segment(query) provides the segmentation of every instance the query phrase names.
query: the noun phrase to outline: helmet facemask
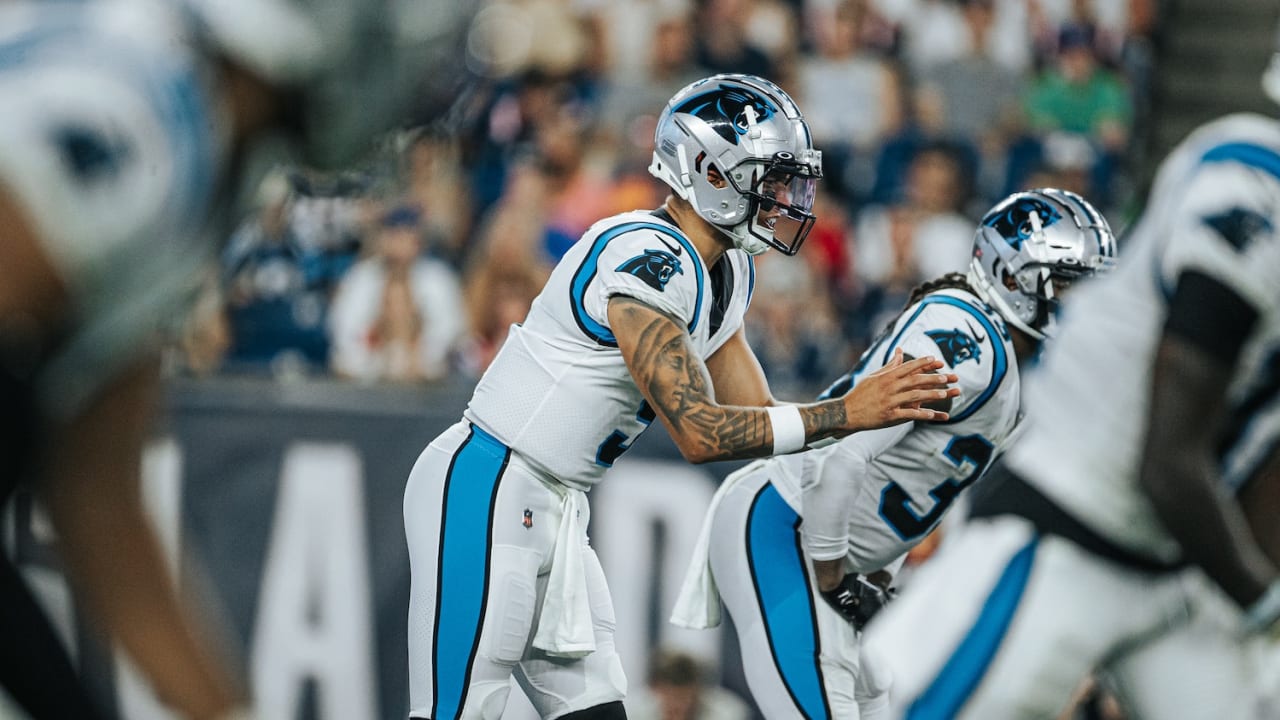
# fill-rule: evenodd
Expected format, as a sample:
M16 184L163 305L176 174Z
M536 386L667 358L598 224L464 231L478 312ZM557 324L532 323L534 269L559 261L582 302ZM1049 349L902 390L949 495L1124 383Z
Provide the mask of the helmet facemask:
M749 209L742 230L750 236L764 242L786 255L791 256L796 254L816 221L816 217L812 212L820 170L798 162L791 152L778 152L768 163L748 162L731 172L728 179L734 190L748 199Z
M1025 264L1014 274L1006 275L1006 288L1010 279L1018 292L1027 297L1034 303L1028 328L1021 328L1037 339L1051 337L1056 329L1056 319L1064 296L1075 282L1109 269L1110 263L1095 262L1087 265L1072 256L1052 262L1033 262Z

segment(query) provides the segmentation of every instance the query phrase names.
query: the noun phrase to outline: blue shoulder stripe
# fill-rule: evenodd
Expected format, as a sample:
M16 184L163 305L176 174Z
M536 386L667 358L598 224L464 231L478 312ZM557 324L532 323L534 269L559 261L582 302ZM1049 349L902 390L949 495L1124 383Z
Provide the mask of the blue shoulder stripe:
M687 251L693 262L697 288L694 312L687 329L691 334L696 327L703 303L704 289L702 260L688 239L682 234L667 226L649 222L628 222L605 231L596 238L582 263L574 274L570 284L570 303L574 319L581 330L590 338L602 346L617 347L616 339L610 329L590 317L585 308L584 301L586 288L597 274L599 257L609 242L620 235L637 230L651 230L672 237Z
M1257 144L1242 142L1233 142L1216 146L1205 153L1201 159L1201 163L1230 162L1235 162L1264 171L1280 180L1280 154L1269 148Z
M1000 340L1002 334L995 326L985 312L970 303L949 295L933 294L920 301L915 311L886 347L881 361L882 365L890 359L892 352L907 329L929 304L944 304L962 309L975 318L988 334L994 351L994 365L990 382L984 391L962 411L951 416L947 424L959 422L973 415L995 394L1007 373L1009 361L1004 344Z

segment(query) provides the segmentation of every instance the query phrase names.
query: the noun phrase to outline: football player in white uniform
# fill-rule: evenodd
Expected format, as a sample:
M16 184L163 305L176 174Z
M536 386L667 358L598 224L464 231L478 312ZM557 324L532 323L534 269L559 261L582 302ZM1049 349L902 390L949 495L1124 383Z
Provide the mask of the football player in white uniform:
M949 421L906 424L851 436L819 449L757 462L732 475L717 492L672 621L691 628L719 624L721 599L735 623L749 687L766 718L882 718L887 710L888 674L859 656L858 631L887 601L886 588L902 557L937 525L962 492L979 478L1013 432L1019 417L1020 365L1035 355L1043 339L1053 331L1055 305L1068 284L1105 266L1114 255L1114 239L1103 217L1079 196L1052 188L1012 194L989 211L977 229L969 274L951 274L918 287L905 308L873 344L850 374L836 382L823 396L842 394L889 360L896 349L914 356L937 352L959 380L960 395L951 402Z
M6 502L17 482L30 478L57 531L63 563L85 614L124 648L161 697L189 718L223 717L245 698L170 587L160 548L143 512L138 468L158 388L157 335L178 317L216 235L231 226L216 211L227 204L259 140L305 144L308 160L340 160L395 121L413 52L436 53L455 35L464 4L441 0L394 12L382 1L188 0L182 3L122 1L0 3L0 411L0 503ZM79 686L70 661L10 559L0 552L0 682L30 715L40 718L96 718L102 712ZM406 15L437 11L426 26Z
M973 518L915 577L903 595L869 626L868 649L887 662L894 676L893 704L898 718L1053 718L1088 672L1102 670L1136 718L1275 718L1256 698L1252 652L1261 631L1276 628L1280 602L1275 505L1280 437L1280 170L1280 123L1257 115L1233 115L1208 124L1190 135L1162 164L1142 217L1125 246L1118 270L1082 289L1067 305L1061 332L1026 387L1027 430L972 498Z
M933 358L895 364L850 394L803 406L775 404L741 327L753 286L752 256L772 248L794 255L815 219L809 212L822 162L798 108L778 86L755 76L719 75L694 83L677 93L659 117L651 172L674 191L660 210L608 217L591 227L557 266L524 323L516 326L479 384L462 421L430 443L409 477L403 507L413 575L409 622L412 718L497 718L504 708L512 672L543 717L620 718L626 684L612 638L613 612L604 577L584 532L589 518L585 494L649 424L660 418L685 457L694 463L796 451L810 440L907 421L946 417L919 404L954 394Z

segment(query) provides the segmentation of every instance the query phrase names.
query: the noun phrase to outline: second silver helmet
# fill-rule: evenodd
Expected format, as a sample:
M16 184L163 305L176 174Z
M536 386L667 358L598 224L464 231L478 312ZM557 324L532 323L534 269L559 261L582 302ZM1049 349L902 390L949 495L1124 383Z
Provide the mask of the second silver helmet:
M996 205L984 216L977 230L968 279L979 295L1011 325L1038 340L1052 334L1060 294L1070 283L1109 267L1115 258L1115 240L1108 224L1101 214L1079 195L1061 189L1043 188L1013 194Z

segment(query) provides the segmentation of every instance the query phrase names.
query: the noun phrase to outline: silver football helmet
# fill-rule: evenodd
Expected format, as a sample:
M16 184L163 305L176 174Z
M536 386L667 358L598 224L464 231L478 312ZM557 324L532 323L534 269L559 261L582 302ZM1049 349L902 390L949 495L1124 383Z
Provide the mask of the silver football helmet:
M976 232L968 280L975 291L1011 325L1038 340L1052 335L1060 295L1072 282L1111 267L1115 257L1115 239L1108 224L1098 211L1077 194L1060 189L1042 188L1013 194L996 205L984 216Z
M371 138L405 120L412 110L422 115L447 108L464 72L464 42L479 0L183 0L182 6L193 20L204 45L286 93L306 162L332 168L351 161L355 154L366 149Z
M653 157L649 171L692 205L698 215L732 239L735 246L754 256L772 247L788 255L795 255L814 223L813 206L817 179L821 177L821 152L814 149L809 129L793 100L774 83L752 75L722 74L700 80L682 89L668 102L657 123Z

